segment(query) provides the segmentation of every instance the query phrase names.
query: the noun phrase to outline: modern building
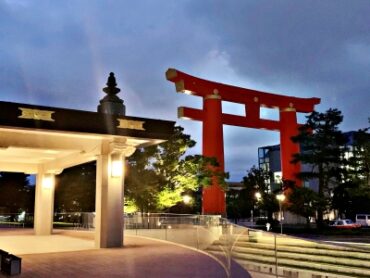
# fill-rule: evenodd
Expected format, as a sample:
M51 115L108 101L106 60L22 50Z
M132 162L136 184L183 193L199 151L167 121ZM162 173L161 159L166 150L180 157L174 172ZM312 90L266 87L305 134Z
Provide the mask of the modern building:
M272 176L270 182L271 190L278 189L281 184L281 164L280 149L280 145L272 145L268 146L265 146L258 148L258 162L259 168L272 173ZM351 131L343 133L347 140L346 149L344 156L348 159L356 155L357 149L358 148L356 140L357 131ZM318 181L314 179L310 180L304 181L303 186L307 187L315 191L318 191ZM301 167L303 171L309 170L310 165L302 164ZM333 212L327 217L330 219L335 218L335 213ZM370 143L370 134L368 134L367 139Z
M273 175L271 181L270 181L272 186L281 183L281 177L282 175L281 168L280 145L272 145L268 146L258 147L258 162L259 168L272 173ZM343 133L347 140L345 156L347 159L354 156L357 147L356 140L356 131L351 131ZM303 185L317 191L318 187L317 181L313 180L305 181ZM309 167L309 165L302 164L301 166L303 171ZM368 139L370 143L370 134L368 134Z
M270 181L270 183L272 187L277 184L281 182L282 173L281 166L280 149L280 145L273 145L269 146L266 146L258 148L258 164L260 169L265 171L267 172L271 172L273 175Z

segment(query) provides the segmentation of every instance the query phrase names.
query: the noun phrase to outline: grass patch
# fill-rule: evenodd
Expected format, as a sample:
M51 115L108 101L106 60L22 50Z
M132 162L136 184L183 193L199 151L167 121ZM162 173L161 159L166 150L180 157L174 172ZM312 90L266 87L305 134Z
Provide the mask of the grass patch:
M53 227L58 228L74 228L76 227L73 223L63 222L53 222Z

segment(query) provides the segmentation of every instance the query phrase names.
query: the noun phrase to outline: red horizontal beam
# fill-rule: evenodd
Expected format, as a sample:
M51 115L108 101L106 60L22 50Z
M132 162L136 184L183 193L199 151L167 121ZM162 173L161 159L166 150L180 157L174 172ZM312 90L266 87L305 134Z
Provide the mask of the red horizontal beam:
M234 86L211 81L192 76L183 72L171 68L167 70L166 75L167 80L175 83L177 92L182 92L191 94L202 97L205 97L216 93L220 95L222 100L249 105L256 104L271 108L287 109L286 108L294 109L298 112L303 112L308 113L313 111L315 105L320 103L320 98L302 98L287 96L264 92Z
M203 110L196 109L192 108L184 107L178 107L178 118L183 119L188 119L200 121L203 121Z
M262 119L253 120L249 120L248 117L235 115L227 114L222 113L222 118L223 124L235 126L245 127L252 128L264 129L278 131L280 130L280 123L277 121Z
M278 131L280 130L280 122L276 121L264 119L248 119L248 117L242 116L234 115L223 113L222 116L222 123L228 125L244 127L264 129ZM203 110L185 107L178 107L178 117L184 119L188 119L200 121L203 121Z

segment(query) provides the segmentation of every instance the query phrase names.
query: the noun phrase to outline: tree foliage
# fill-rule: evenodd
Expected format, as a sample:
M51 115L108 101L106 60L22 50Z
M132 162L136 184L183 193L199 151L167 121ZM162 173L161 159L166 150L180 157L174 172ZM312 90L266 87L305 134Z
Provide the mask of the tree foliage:
M370 213L370 135L368 132L369 128L365 128L353 133L352 143L348 158L347 172L343 183L338 186L334 191L332 204L334 209L337 209L340 216L344 216L354 218L357 213Z
M308 228L310 224L310 218L315 216L317 207L319 202L320 202L319 197L317 193L311 189L306 187L295 187L290 193L288 197L289 198L288 209L292 212L305 218Z
M308 169L300 173L299 177L304 180L317 180L318 184L318 196L319 200L317 203L317 222L320 227L323 223L323 214L329 208L331 195L336 186L341 183L345 175L345 167L346 163L344 157L346 139L338 127L342 121L343 117L340 111L336 109L328 109L325 113L313 112L307 117L307 121L300 129L300 134L292 138L293 141L301 144L302 149L300 153L295 154L293 162L301 162L306 165Z
M363 129L361 129L354 133L353 138L352 154L349 158L349 176L348 178L364 186L370 187L370 135L368 132L370 129L370 127ZM369 122L370 124L370 117Z
M130 202L136 206L142 212L155 210L157 201L156 198L158 190L157 187L159 180L151 164L151 160L156 152L156 146L149 146L151 147L137 149L133 155L128 158L126 178L125 179L125 202Z
M95 201L96 179L96 162L92 162L65 169L62 173L56 177L56 181L54 205L56 211L61 212L91 212L95 211Z
M200 155L191 155L185 156L185 152L190 148L195 147L195 141L191 139L190 135L183 134L183 127L176 126L174 132L169 140L159 145L138 149L128 160L128 173L125 186L125 198L134 201L138 208L142 211L164 210L175 205L182 200L182 195L186 192L191 191L195 191L210 184L213 176L217 178L220 184L225 186L226 173L217 170L217 161L213 158L204 157Z
M234 219L236 224L238 219L242 218L246 218L251 216L251 212L254 208L253 197L251 196L246 188L238 189L229 188L226 196L226 200L227 216L230 219Z
M29 213L33 213L34 209L35 190L34 186L30 186L26 174L20 173L0 172L0 206L4 212L11 213L18 213L22 211L25 211Z
M250 200L252 208L257 208L267 213L269 223L273 222L272 216L274 212L279 210L278 203L276 197L276 192L273 192L270 187L271 173L267 172L262 169L259 169L254 166L247 171L247 175L243 178L243 182L246 192L246 197ZM257 191L260 195L260 198L256 199L256 195Z

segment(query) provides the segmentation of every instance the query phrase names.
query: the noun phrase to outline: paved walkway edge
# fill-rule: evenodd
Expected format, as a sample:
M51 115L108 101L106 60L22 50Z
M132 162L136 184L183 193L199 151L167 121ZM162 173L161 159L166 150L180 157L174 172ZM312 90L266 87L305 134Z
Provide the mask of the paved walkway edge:
M224 270L228 278L229 276L230 278L230 272L224 264L215 256L202 250L189 246L182 244L170 241L148 237L136 235L127 235L127 236L143 238L158 241L163 243L172 244L181 247L189 249L203 254L208 256L213 259L218 263L219 263Z

